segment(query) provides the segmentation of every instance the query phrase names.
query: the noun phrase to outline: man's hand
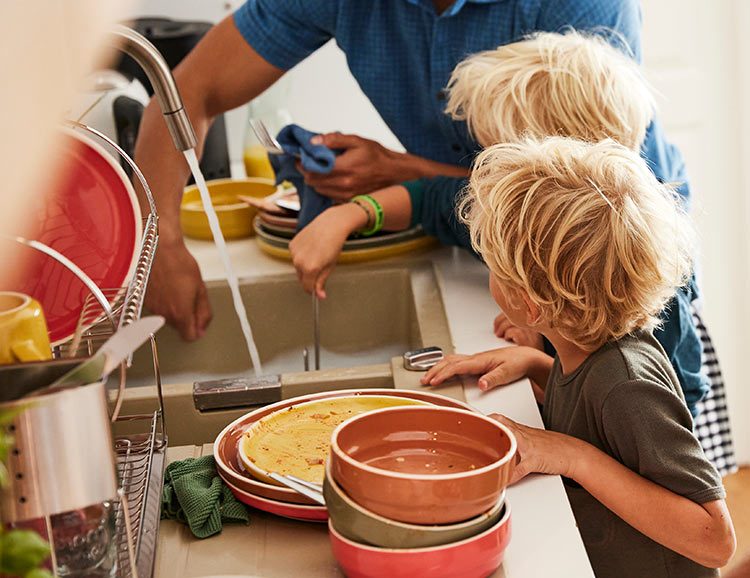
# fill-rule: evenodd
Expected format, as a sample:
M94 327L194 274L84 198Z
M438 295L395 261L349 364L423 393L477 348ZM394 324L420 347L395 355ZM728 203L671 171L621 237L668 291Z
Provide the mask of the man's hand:
M343 151L336 159L333 171L325 175L305 171L298 162L298 168L304 177L306 183L321 194L339 201L346 201L359 194L364 194L393 184L400 181L397 160L401 155L384 147L376 141L357 136L335 132L314 137L311 142L324 145L331 149Z
M520 346L525 346L544 351L543 338L541 334L532 330L517 327L512 323L504 313L500 313L494 320L494 332L497 337L514 343Z
M298 277L305 290L310 293L315 291L320 299L326 299L325 282L334 268L339 255L348 236L367 224L367 216L361 208L351 202L338 206L332 207L323 212L293 238L289 246Z
M203 336L212 316L211 308L208 299L206 288L196 261L183 243L180 241L172 245L160 245L151 271L146 300L146 305L151 312L164 316L169 323L175 327L186 341L193 341Z
M539 372L541 367L547 368L551 366L551 358L535 349L524 347L507 347L471 355L450 355L427 371L421 380L421 384L433 386L441 384L448 379L457 375L480 375L478 383L480 389L486 391L499 386L508 384L528 376L534 378Z

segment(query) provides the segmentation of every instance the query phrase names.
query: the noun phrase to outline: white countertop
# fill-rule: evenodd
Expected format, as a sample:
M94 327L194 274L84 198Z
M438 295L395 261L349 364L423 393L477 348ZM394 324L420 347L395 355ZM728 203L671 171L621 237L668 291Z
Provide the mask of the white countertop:
M513 536L505 556L504 571L507 578L585 578L594 576L560 478L556 476L531 476L508 490L508 498L513 510ZM488 276L485 267L464 250L443 248L422 255L436 265L437 271L455 350L460 353L471 353L507 345L492 334L492 321L499 310L488 291ZM480 392L472 380L464 382L465 399L473 406L484 413L502 413L514 420L534 427L544 427L529 382L525 380L485 393ZM291 264L270 258L261 252L253 239L228 242L230 256L238 277L254 277L294 272ZM226 278L212 242L188 240L187 244L199 263L204 279L213 280Z

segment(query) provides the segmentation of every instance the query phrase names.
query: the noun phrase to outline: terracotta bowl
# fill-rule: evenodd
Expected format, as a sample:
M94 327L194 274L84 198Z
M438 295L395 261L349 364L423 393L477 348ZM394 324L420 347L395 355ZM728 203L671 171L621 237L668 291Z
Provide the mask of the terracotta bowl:
M413 524L450 524L467 520L491 509L508 483L515 463L516 441L510 431L500 423L476 413L445 407L400 407L374 411L349 419L338 427L332 435L330 457L332 477L355 502L367 509L386 518Z
M213 453L218 473L226 483L237 489L265 498L292 503L313 505L314 502L290 489L266 483L255 479L242 468L238 453L238 444L246 430L256 421L278 410L307 401L353 395L388 395L426 401L438 406L471 409L468 405L450 398L427 391L416 391L375 388L373 389L353 389L325 392L296 397L262 407L240 417L228 425L215 440Z
M489 576L502 564L505 551L511 538L510 506L506 503L502 511L501 518L490 528L470 538L449 544L429 548L407 549L394 549L378 548L361 544L343 537L334 527L329 519L329 534L334 556L348 578L412 578L420 576L429 576L433 578L483 578Z
M332 478L329 466L322 487L330 519L334 527L343 537L359 543L385 548L399 549L410 548L424 548L442 545L466 539L483 532L497 523L501 516L505 494L501 494L500 498L492 509L470 520L456 524L438 525L422 525L408 524L385 518L367 510L352 500Z

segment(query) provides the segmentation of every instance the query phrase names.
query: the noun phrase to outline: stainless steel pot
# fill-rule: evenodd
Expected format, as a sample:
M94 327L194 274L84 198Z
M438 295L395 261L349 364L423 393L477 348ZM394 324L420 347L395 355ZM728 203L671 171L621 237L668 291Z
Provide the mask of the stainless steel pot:
M0 517L5 524L47 517L111 500L117 499L117 482L109 417L104 385L100 382L0 404L0 411L18 412L7 428L15 440L8 457L9 485L0 494Z

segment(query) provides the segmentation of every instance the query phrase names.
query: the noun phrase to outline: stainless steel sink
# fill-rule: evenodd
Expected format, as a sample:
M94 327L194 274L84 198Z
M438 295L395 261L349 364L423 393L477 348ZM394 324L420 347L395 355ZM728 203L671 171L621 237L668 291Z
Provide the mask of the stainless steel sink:
M350 268L338 271L327 283L328 299L320 302L321 369L347 368L385 363L409 349L434 344L434 339L447 340L447 325L432 266L423 262L409 267ZM311 367L313 354L313 327L311 297L302 290L295 276L286 275L241 281L241 291L265 374L303 372L303 348L309 348ZM184 343L174 329L165 326L157 336L159 359L163 383L184 383L254 374L226 282L209 284L208 291L214 317L205 336L197 342ZM128 386L149 385L154 382L150 354L146 347L135 354L133 366L128 375Z

